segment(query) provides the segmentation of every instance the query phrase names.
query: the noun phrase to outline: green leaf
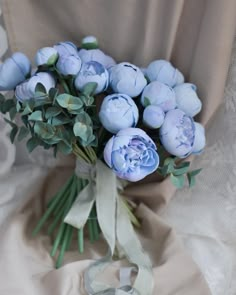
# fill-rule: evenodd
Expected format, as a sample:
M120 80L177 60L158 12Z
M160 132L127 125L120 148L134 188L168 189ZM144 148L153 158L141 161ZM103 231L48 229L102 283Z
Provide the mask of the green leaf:
M21 110L21 105L19 101L17 101L16 108L17 112L20 112Z
M34 137L31 138L27 141L26 146L28 150L29 154L30 153L39 145L40 145L40 140L38 138Z
M68 111L73 110L77 110L82 108L83 107L83 103L80 98L73 96L69 94L63 93L65 94L60 94L56 99L59 105L64 108L68 109Z
M35 94L37 92L45 94L47 93L47 91L45 87L42 83L37 83L36 87L35 88Z
M48 119L56 116L60 114L62 111L59 107L50 107L46 110L45 117L47 119Z
M57 145L58 150L62 153L66 155L70 154L72 151L72 147L64 142L62 141L60 141Z
M189 186L190 188L194 186L196 182L195 176L193 176L189 173L187 173L187 175Z
M0 93L0 105L4 103L5 102L5 98L4 95Z
M92 126L93 124L90 116L85 112L78 114L75 119L76 122L80 122L88 126Z
M86 106L91 106L94 102L94 97L92 96L85 95L81 95L80 97L83 102Z
M34 100L29 100L25 102L24 102L23 106L24 108L24 112L23 110L22 115L26 115L32 113L35 105L34 102Z
M17 136L18 141L20 141L24 139L29 133L29 129L24 126L21 126L18 134L18 138Z
M50 124L53 126L57 126L64 125L70 123L71 123L72 120L69 118L68 118L63 115L59 115L55 117L48 119L50 120Z
M15 123L11 121L6 118L4 118L4 121L8 123L12 128L17 127L17 125Z
M51 88L49 91L48 95L51 100L52 100L53 102L56 97L59 91L57 88Z
M51 66L55 64L58 58L58 54L54 54L48 59L47 64L49 66Z
M184 176L182 175L176 176L172 174L170 176L171 181L173 185L180 189L181 188L184 186Z
M14 143L14 141L18 131L18 127L16 126L14 126L11 131L10 133L10 137L11 143Z
M31 121L43 121L42 112L43 111L38 111L40 110L36 111L32 113L31 114L30 116L29 114L28 120Z
M53 137L55 133L55 128L52 126L48 124L43 122L37 121L34 126L34 131L37 135L43 139L49 139L53 138Z
M143 103L144 107L146 107L150 105L151 104L149 98L148 97L144 97L144 102Z
M191 171L190 172L191 175L194 176L198 175L202 170L202 168L201 168L199 169L198 169Z
M14 120L15 116L16 116L17 112L16 106L15 106L11 108L9 112L10 119L13 120Z
M39 99L35 99L35 107L37 107L47 105L51 105L52 103L52 101L46 97L47 98L42 98L40 97Z
M1 109L4 114L10 111L11 109L11 108L15 107L15 103L16 104L14 100L12 99L6 99L3 103L1 107Z
M188 170L190 165L190 162L184 162L179 165L179 166L174 169L173 174L177 176L180 175L187 173Z
M87 96L93 95L98 85L96 82L90 82L86 84L83 88L82 93Z

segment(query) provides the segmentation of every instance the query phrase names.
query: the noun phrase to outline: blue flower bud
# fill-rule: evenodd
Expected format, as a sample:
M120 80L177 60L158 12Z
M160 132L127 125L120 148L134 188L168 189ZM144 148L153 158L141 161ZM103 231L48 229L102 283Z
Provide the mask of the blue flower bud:
M37 66L46 65L50 66L55 64L56 61L58 57L58 54L56 49L52 47L46 47L39 49L36 54L35 58L35 62Z
M182 110L188 115L192 117L193 117L198 114L201 110L202 106L202 102L201 101L198 97L196 91L196 87L194 84L188 83L184 83L175 87L174 90L176 95L176 99L177 107Z
M150 137L142 130L138 128L128 128L120 131L108 141L105 147L104 152L104 159L107 164L114 172L119 178L125 179L133 182L138 181L142 179L148 175L154 172L158 168L159 164L159 156L156 151L156 147L154 143Z
M5 91L12 90L19 84L24 81L29 74L31 69L31 65L29 60L23 53L17 52L10 56L12 57L6 59L0 66L0 91Z
M142 72L139 68L132 64L125 62L124 62L114 66L109 69L110 77L110 85L114 92L120 93L124 93L130 96L131 97L135 97L139 95L147 84L147 82Z
M165 115L164 111L158 106L154 105L150 105L146 107L143 114L143 123L148 127L152 129L155 129L160 128L164 121Z
M68 55L76 55L74 56L78 55L78 51L76 45L74 43L67 41L65 42L61 42L55 45L54 46L54 47L57 51L59 55L59 56Z
M25 100L29 100L29 99L34 97L36 85L39 83L41 83L45 88L48 93L50 89L55 87L56 82L52 74L45 72L39 72L26 81L22 83L17 86L15 92L16 99L22 102Z
M125 94L113 94L105 97L102 103L99 115L100 120L105 129L114 134L123 129L130 127L135 127L138 121L139 113L138 109L132 98Z
M89 49L94 49L98 48L98 41L96 37L92 36L87 36L83 38L82 41L82 48Z
M76 77L75 82L75 86L78 90L82 91L85 85L90 82L95 82L98 84L94 94L98 94L106 90L108 86L109 75L106 69L99 63L94 61L89 61L91 62L83 63L80 71Z
M205 130L204 126L199 123L195 122L194 121L195 129L195 137L193 147L192 153L195 154L200 154L203 150L206 144Z
M184 82L184 77L183 75L178 69L174 68L170 62L165 60L156 60L152 62L151 62L147 68L146 73L150 81L158 81L163 83L171 87L173 87Z
M167 112L164 122L160 129L160 139L165 149L171 154L178 157L182 158L186 157L192 153L195 137L195 126L192 118L189 116L187 116L182 110L177 109Z
M77 75L81 68L82 64L82 62L79 56L69 55L62 55L64 56L60 56L56 65L57 70L63 75L65 76L70 75Z
M141 98L141 102L144 107L150 105L148 104L155 105L156 105L162 108L164 112L166 112L175 108L176 107L176 103L175 94L174 90L168 86L160 82L156 81L152 82L145 87L142 94Z
M78 53L78 54L83 62L86 63L86 62L95 61L101 64L107 69L111 67L116 64L116 63L113 58L108 55L107 55L102 51L99 49L92 49L88 50L84 49L80 49Z

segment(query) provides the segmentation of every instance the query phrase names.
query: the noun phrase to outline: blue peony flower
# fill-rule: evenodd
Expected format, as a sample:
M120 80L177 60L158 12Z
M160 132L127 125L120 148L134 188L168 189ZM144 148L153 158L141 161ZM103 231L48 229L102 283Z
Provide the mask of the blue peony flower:
M146 107L143 113L143 123L148 127L152 129L155 129L160 128L164 121L165 115L164 111L158 106L154 105L150 105Z
M79 56L71 55L62 55L64 56L60 56L57 62L56 67L57 69L60 73L61 74L65 76L70 75L77 75L79 72L81 68L82 64L82 62Z
M54 47L57 51L59 55L59 56L68 55L73 55L77 56L78 54L77 46L73 43L68 41L64 42L57 43L55 46L54 44Z
M123 129L130 127L135 127L138 121L139 113L138 109L132 98L125 94L113 94L105 97L102 103L99 115L100 120L105 129L114 134Z
M164 112L166 112L175 108L176 108L176 102L175 93L172 88L160 82L156 81L152 82L145 87L142 94L141 98L141 102L143 106L148 106L149 104L154 105L156 105L162 108Z
M206 144L205 130L204 126L199 123L195 122L194 121L195 129L195 137L193 147L192 154L198 154L202 153L203 150Z
M174 90L176 95L176 99L177 107L182 110L188 115L192 117L193 117L198 114L201 110L202 106L202 102L201 101L198 97L196 93L196 87L194 84L188 83L184 83L175 87Z
M80 49L78 53L78 54L83 62L86 63L86 62L95 61L101 64L107 69L115 65L116 63L113 58L108 55L107 55L102 51L99 49L89 49L91 50L84 49Z
M46 65L54 65L58 57L58 53L56 49L52 47L46 47L39 49L36 54L35 58L35 62L37 66Z
M164 122L160 129L160 139L165 149L171 154L178 157L182 158L186 157L192 153L195 137L195 127L193 119L185 114L182 110L176 109L170 111L166 114Z
M24 53L16 52L11 57L6 59L0 66L0 91L5 91L12 90L19 84L24 81L29 74L31 70L31 65L29 59L23 54Z
M146 70L146 74L150 81L158 81L163 83L171 87L173 87L184 82L184 77L182 73L177 69L173 67L173 66L169 61L163 60L156 60L152 62L151 62L147 68Z
M110 77L110 85L114 92L120 93L124 93L130 96L131 97L135 97L139 95L147 84L147 80L145 79L144 75L140 69L134 65L126 62L124 62L114 66L109 69Z
M133 182L138 181L142 179L148 175L154 172L158 168L159 164L159 156L156 151L156 147L154 143L150 137L142 130L138 128L128 128L120 131L108 141L105 147L104 152L104 159L107 164L114 172L119 178L125 179Z
M109 75L107 70L100 63L93 61L89 61L91 62L83 63L80 71L76 77L75 82L75 86L78 90L82 91L84 86L88 83L91 82L95 82L98 84L94 94L98 94L106 90L108 86Z
M17 86L15 92L16 99L22 102L25 100L29 100L30 98L34 97L36 85L39 83L41 83L45 88L47 92L56 85L56 82L52 74L45 72L40 72L36 74L29 79L25 81Z

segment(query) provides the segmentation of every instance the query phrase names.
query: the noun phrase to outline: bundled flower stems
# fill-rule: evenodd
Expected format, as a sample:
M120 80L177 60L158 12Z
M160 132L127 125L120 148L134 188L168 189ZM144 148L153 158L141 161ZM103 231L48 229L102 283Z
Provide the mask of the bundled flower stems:
M65 251L69 249L73 236L77 235L78 249L81 254L86 246L84 238L85 232L89 233L90 241L93 242L102 237L106 240L109 249L108 254L103 260L92 265L88 270L86 276L90 278L85 285L86 291L101 292L90 282L95 279L92 274L96 273L98 264L101 270L112 258L115 252L121 251L132 264L136 264L139 272L132 288L140 294L152 294L152 283L149 287L143 282L144 278L152 281L151 262L143 250L133 228L139 225L139 220L135 217L134 206L122 193L128 182L135 182L143 179L153 173L158 173L164 177L170 176L172 183L178 188L183 188L186 178L190 186L194 185L196 176L201 169L191 171L189 162L184 159L192 154L201 154L205 145L205 131L202 125L194 121L194 117L201 111L202 104L197 94L195 85L184 81L184 75L167 60L154 60L145 68L141 68L128 62L118 62L98 48L98 42L95 37L89 36L83 39L79 48L71 42L61 42L51 47L45 47L38 50L35 57L36 69L32 70L30 60L22 53L16 52L0 66L0 91L14 91L11 100L0 95L0 110L5 115L5 119L12 127L10 135L11 141L26 139L26 145L29 152L40 146L46 149L53 149L55 157L59 152L66 155L74 154L76 158L76 170L63 186L49 202L44 214L35 227L33 233L34 237L43 227L50 234L55 236L51 256L56 257L56 267L61 267ZM22 124L18 126L15 121L16 116L20 117ZM127 240L132 241L132 249L128 245Z

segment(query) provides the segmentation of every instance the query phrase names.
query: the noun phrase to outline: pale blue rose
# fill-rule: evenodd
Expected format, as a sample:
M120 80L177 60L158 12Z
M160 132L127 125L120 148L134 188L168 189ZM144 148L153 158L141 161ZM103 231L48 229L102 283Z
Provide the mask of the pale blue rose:
M37 66L46 65L50 66L55 64L56 61L58 57L58 53L56 49L52 47L46 47L39 49L36 54L35 58L35 62Z
M175 93L173 89L167 85L157 81L153 82L152 82L145 87L142 94L141 98L141 102L143 106L146 106L150 104L152 105L156 105L162 108L164 112L171 110L176 108L176 102Z
M181 110L176 109L170 111L166 114L164 122L160 129L160 139L166 151L175 156L182 158L186 157L192 153L195 137L195 126L192 117L188 116Z
M123 129L130 127L135 127L138 121L139 113L138 109L132 98L125 94L113 94L105 97L102 103L99 115L100 120L105 129L114 134Z
M133 182L138 181L142 179L148 175L154 172L158 168L159 164L159 156L156 150L156 146L150 137L142 130L138 128L128 128L120 131L108 141L105 147L104 152L104 159L107 164L114 172L119 178L125 179Z
M99 62L101 64L107 69L115 65L116 63L114 59L110 56L105 54L104 52L99 49L89 49L91 50L84 49L80 49L78 53L81 59L84 63L88 62L93 61Z
M17 86L15 91L15 95L17 99L18 100L22 102L22 101L27 100L34 97L36 85L39 83L41 83L45 88L48 93L50 89L55 87L56 83L55 79L52 75L52 74L45 72L39 72L26 81Z
M94 61L89 61L91 62L83 63L80 71L76 77L75 82L75 86L78 90L82 91L85 85L90 82L95 82L98 84L94 94L98 94L106 90L108 86L109 76L108 72L104 67L104 66L99 63Z
M194 121L195 129L195 137L193 147L192 154L198 154L202 153L203 150L206 144L205 130L204 126L199 123L195 122Z
M164 121L165 115L164 111L158 106L154 105L150 105L146 107L143 113L143 123L148 127L152 129L155 129L160 128Z
M135 97L139 95L147 84L147 80L145 79L144 75L140 69L134 65L126 62L121 63L114 66L109 69L110 77L110 85L114 92L119 93L124 93L130 96L131 97Z
M173 87L184 82L184 77L182 73L177 69L173 67L173 66L169 61L163 60L156 60L152 62L151 62L147 68L146 73L146 74L150 81L158 81L163 83L171 87Z
M55 46L54 44L54 47L57 51L59 55L59 56L68 55L73 55L77 56L78 54L77 46L74 43L67 41L63 42L61 42L56 44Z
M65 76L70 75L77 75L79 72L81 68L82 64L82 62L79 56L71 55L62 55L64 56L60 56L56 64L56 67L57 69L60 73L61 74Z
M201 101L197 95L196 91L196 87L194 84L188 83L184 83L175 87L174 89L176 96L176 100L177 108L181 109L182 110L188 115L192 117L193 117L198 114L201 110L202 106L202 102Z
M31 66L30 61L23 53L17 52L10 56L12 57L6 59L0 66L0 91L5 91L12 90L19 84L24 81L29 74L31 70Z

